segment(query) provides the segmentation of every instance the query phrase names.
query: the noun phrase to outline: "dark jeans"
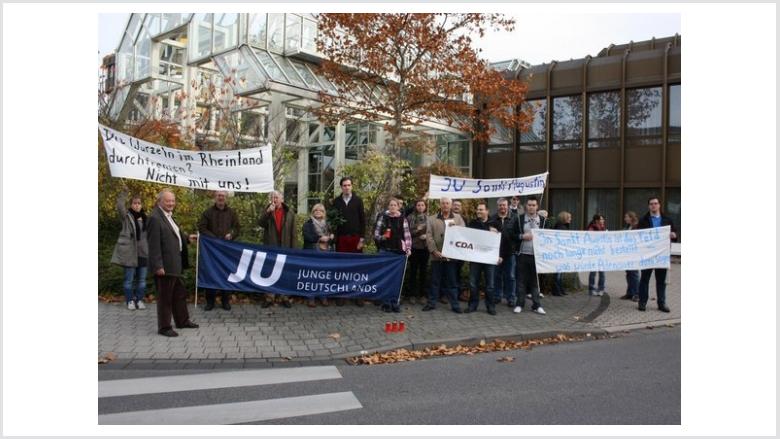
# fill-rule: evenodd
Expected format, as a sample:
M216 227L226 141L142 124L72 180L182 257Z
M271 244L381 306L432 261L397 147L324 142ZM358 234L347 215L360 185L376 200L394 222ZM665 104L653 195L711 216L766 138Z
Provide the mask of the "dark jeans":
M485 264L470 262L469 265L470 292L469 309L476 310L479 304L479 287L480 279L484 273L486 292L485 300L487 309L493 308L495 272L496 265Z
M408 260L408 267L406 276L407 282L406 297L424 297L426 272L429 259L429 253L427 249L412 249L412 252Z
M627 286L626 295L631 296L636 296L639 294L639 290L640 274L639 270L627 270L626 273L626 278Z
M653 271L655 271L655 276L657 303L658 306L665 305L666 295L666 285L667 269L656 268L654 269L645 269L641 270L641 277L639 285L639 304L644 305L648 302L649 296L649 282Z
M605 287L605 274L602 270L598 272L589 272L589 292L591 293L595 291L604 291ZM596 277L598 274L598 283L596 283Z
M526 296L529 292L532 296L532 309L536 309L541 306L540 301L539 290L535 265L535 257L532 255L520 254L515 256L517 268L516 284L517 282L516 305L524 308Z
M554 291L553 289L554 294L560 294L564 292L563 283L563 277L564 273L554 273Z
M460 292L469 289L468 283L468 275L465 282L462 273L465 262L461 260L455 260L454 263L456 267L455 269L456 277L456 281L457 293L460 294Z
M446 294L453 309L460 309L458 300L457 283L455 271L456 267L454 261L443 261L431 260L431 277L430 288L428 296L428 306L435 307L440 295L440 290Z
M495 285L496 293L495 298L500 300L502 296L507 299L509 304L514 304L516 301L516 263L515 256L513 254L507 258L499 265L495 268Z

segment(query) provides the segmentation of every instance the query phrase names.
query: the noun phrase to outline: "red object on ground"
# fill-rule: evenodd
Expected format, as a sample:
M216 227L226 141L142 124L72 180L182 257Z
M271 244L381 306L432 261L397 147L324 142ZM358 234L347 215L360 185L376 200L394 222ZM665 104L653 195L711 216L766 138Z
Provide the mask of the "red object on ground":
M405 330L405 323L404 321L400 321L399 324L399 330L400 332L404 332Z
M399 325L398 321L393 321L392 326L392 332L398 332L399 330Z
M387 333L392 331L392 326L391 322L387 321L385 325L385 332Z

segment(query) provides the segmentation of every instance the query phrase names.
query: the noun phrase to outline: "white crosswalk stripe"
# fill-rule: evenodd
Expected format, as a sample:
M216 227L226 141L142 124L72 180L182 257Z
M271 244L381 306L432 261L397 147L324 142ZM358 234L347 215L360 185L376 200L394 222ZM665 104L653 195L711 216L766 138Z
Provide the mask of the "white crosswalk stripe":
M340 392L227 403L165 408L98 414L98 422L102 425L199 425L231 424L261 421L358 409L363 407L351 391ZM105 401L116 401L122 404L122 398L152 396L159 398L159 394L169 394L173 400L177 392L211 390L337 379L343 378L335 365L293 368L249 370L224 372L99 381L99 398Z
M172 425L200 425L231 424L278 419L290 417L325 413L363 408L352 392L340 392L323 394L255 401L153 410L149 410L99 415L99 425L157 425L161 424Z
M247 370L230 372L210 373L159 377L100 381L98 398L147 394L224 388L287 383L342 378L336 366L314 366L310 367L271 369Z

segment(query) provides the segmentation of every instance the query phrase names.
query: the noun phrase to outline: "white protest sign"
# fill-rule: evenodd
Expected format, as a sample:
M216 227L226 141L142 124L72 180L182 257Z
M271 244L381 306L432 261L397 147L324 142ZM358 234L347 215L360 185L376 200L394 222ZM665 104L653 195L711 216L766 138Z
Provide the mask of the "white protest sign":
M448 226L445 231L442 253L445 257L453 259L482 263L494 265L498 265L501 239L501 234L497 232L486 231L462 226Z
M638 270L653 268L670 268L670 226L657 228L610 232L592 231L575 231L540 229L532 229L536 269L538 273L575 272L608 271Z
M218 151L192 151L176 149L144 141L99 124L99 131L102 137L110 171L112 176L207 190L225 190L241 192L270 192L274 190L272 150L270 145L262 147L238 150Z
M466 178L431 175L429 186L429 198L436 199L443 197L448 197L454 199L483 198L494 198L519 196L543 193L547 182L548 172L536 175L514 178L490 179L470 179Z

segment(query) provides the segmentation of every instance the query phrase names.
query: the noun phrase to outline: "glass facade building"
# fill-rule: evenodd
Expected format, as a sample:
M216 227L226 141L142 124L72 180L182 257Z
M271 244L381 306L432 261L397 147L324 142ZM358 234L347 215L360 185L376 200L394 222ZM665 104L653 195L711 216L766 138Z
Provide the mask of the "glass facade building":
M292 149L297 159L295 167L285 177L284 192L296 200L297 211L303 213L337 182L342 168L361 159L369 148L383 148L387 136L381 124L358 120L345 120L335 125L324 124L311 114L310 109L318 105L319 93L337 93L336 87L317 71L322 57L316 50L317 19L315 14L277 13L259 14L237 13L198 13L194 14L134 13L129 18L114 54L104 59L105 71L112 73L111 82L103 85L109 117L115 121L130 124L151 118L170 117L180 124L183 132L194 138L197 147L207 149L219 144L220 137L225 135L221 111L227 111L239 121L236 135L248 142L270 143ZM430 137L430 142L437 145L431 154L406 153L413 166L428 164L436 159L448 161L471 175L471 139L458 130L437 121L426 121L414 129L414 135Z

